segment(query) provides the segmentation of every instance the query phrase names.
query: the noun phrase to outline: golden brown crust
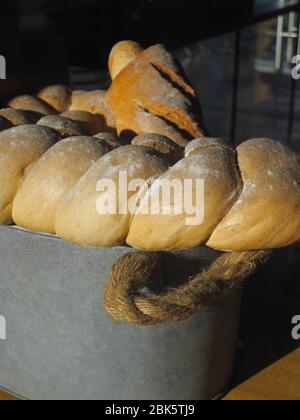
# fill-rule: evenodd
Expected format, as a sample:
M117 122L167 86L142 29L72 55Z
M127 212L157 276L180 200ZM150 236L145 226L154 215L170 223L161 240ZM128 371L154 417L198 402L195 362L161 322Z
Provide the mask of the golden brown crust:
M111 152L99 160L85 175L78 183L65 199L57 212L56 223L56 233L62 238L77 243L90 246L107 247L124 244L129 228L131 218L131 214L127 209L127 205L124 213L108 214L103 214L99 213L97 205L98 200L106 194L103 189L98 187L99 181L108 180L118 186L120 171L127 172L128 182L138 179L146 181L150 177L161 174L166 170L168 166L165 160L152 150L136 146L124 146ZM129 192L128 201L134 196L134 192Z
M135 42L131 41L122 41L114 46L110 54L109 61L109 70L112 80L113 80L120 74L123 69L140 55L144 51L141 45Z
M57 114L57 113L54 108L41 99L28 95L22 95L11 100L8 105L12 108L27 111L32 111L41 114L41 116L46 115L50 115Z
M52 85L54 86L49 86L43 89L39 92L37 96L44 101L54 108L59 114L68 110L71 104L72 95L72 91L69 87L62 85Z
M198 137L203 137L205 132L200 105L195 92L186 79L182 68L173 56L161 45L157 45L146 50L141 54L120 73L113 82L108 92L108 103L115 117L118 131L120 135L127 135L133 137L140 134L153 133L164 135L182 146L186 145L188 141Z
M41 156L60 139L59 133L49 128L32 125L24 125L9 129L0 133L0 189L1 193L0 198L0 224L10 224L13 222L12 217L12 204L15 196L32 167Z
M102 144L91 137L82 137L72 137L61 141L49 150L37 163L33 168L18 192L13 203L13 219L17 225L27 229L39 232L55 234L54 224L57 209L61 201L77 182L93 164L106 153L106 149Z
M183 159L165 173L150 186L142 201L141 207L133 218L127 239L129 245L139 249L154 251L166 249L182 249L204 245L209 238L211 233L227 213L238 198L242 188L238 167L234 150L220 146L218 147L210 147L203 149L202 153ZM187 179L194 182L188 189L192 194L192 201L199 211L199 220L194 224L190 223L191 215L185 205L185 191L179 199L172 188L169 202L163 201L160 197L167 198L167 193L163 191L162 185L166 182L180 184L181 192ZM150 206L160 209L156 212L146 212ZM201 184L197 185L197 181L204 181L203 196L201 193ZM180 212L176 213L177 206L181 206ZM204 213L200 212L202 205Z
M238 149L238 157L240 169L244 183L243 191L239 199L233 206L213 233L208 243L209 247L227 251L242 251L277 248L287 246L300 240L300 156L284 144L268 139L253 139L242 144Z
M95 91L89 92L79 91L73 92L72 103L69 110L72 111L84 111L89 112L93 114L98 114L102 116L105 120L106 125L105 130L115 132L116 123L113 116L107 105L106 94L107 92L103 90L99 90Z

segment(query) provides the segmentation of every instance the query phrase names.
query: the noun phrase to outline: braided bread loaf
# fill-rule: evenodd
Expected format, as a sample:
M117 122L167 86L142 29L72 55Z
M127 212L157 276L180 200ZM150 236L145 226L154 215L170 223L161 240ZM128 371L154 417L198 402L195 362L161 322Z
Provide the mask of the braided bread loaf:
M97 246L113 246L126 242L131 246L139 249L155 251L160 250L181 249L205 245L224 251L256 250L276 248L289 245L300 240L300 165L299 156L287 147L275 141L267 139L254 139L244 143L238 148L237 153L222 141L213 139L195 140L193 149L189 148L188 156L164 173L164 164L155 165L151 171L145 171L146 166L140 164L136 154L142 154L132 146L118 149L102 158L81 180L66 198L57 215L56 230L60 237L82 244ZM118 172L127 168L132 176L146 178L155 174L163 173L139 198L140 204L135 214L128 212L126 216L120 214L100 216L96 208L97 195L96 186L98 180L107 178L117 181ZM198 224L186 225L186 219L192 215L184 212L177 215L174 210L177 204L175 193L171 194L171 209L162 208L161 201L153 204L159 208L158 214L147 213L143 214L151 196L156 197L155 193L159 182L163 180L181 180L204 180L204 201L199 204L204 207L203 220ZM197 185L193 184L193 200L197 194ZM115 234L121 230L121 235Z

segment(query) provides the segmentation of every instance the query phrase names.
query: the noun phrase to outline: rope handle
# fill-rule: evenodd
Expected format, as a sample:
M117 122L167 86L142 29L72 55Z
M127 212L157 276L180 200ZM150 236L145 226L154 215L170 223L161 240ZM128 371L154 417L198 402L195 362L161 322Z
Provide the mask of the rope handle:
M169 289L157 295L153 294L149 295L141 291L148 286L153 276L160 274L162 268L160 254L139 252L127 254L118 259L113 266L109 275L103 301L104 307L114 320L140 326L149 326L168 322L172 323L186 320L212 303L216 299L229 294L235 289L242 287L248 277L255 273L259 265L263 264L270 256L271 251L253 251L249 252L237 252L224 254L218 258L208 267L179 287Z

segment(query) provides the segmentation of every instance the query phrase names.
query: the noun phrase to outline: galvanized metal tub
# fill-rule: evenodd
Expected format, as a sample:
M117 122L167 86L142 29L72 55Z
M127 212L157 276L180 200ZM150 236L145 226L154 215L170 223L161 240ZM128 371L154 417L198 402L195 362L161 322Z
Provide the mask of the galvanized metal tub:
M6 318L7 339L0 341L0 387L27 399L40 400L196 400L213 399L223 392L230 380L235 357L240 307L240 293L236 293L220 301L205 311L196 315L190 320L178 324L149 327L138 327L115 323L106 313L100 304L108 272L115 260L129 251L126 247L99 249L77 246L52 237L24 231L17 228L0 226L0 314ZM218 254L206 248L164 255L165 276L189 276L199 268L201 262L213 261Z

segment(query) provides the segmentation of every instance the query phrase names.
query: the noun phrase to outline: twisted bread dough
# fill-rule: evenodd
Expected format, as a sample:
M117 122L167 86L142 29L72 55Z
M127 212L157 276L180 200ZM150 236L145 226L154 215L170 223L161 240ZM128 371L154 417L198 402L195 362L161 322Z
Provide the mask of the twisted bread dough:
M49 128L32 125L23 125L4 131L0 134L0 224L10 224L13 222L12 217L12 203L16 194L21 186L32 167L42 155L60 139L59 133Z
M145 195L139 211L133 218L127 239L127 244L140 249L148 250L171 249L182 249L205 244L214 230L238 198L242 189L242 183L236 162L235 150L225 147L220 143L215 146L203 139L203 147L198 149L198 153L183 159L156 180ZM200 212L203 217L196 225L187 225L187 220L192 217L183 206L183 194L179 198L172 189L171 193L164 192L161 187L166 180L171 183L179 181L182 188L186 180L195 181L189 190L194 203L199 207L203 206L204 213ZM201 186L195 180L204 181L204 196L199 195ZM158 209L157 214L146 212L150 202L154 209ZM170 194L170 199L167 203L165 199L167 194ZM178 205L182 207L176 215ZM157 194L160 188L162 193Z
M204 178L204 222L197 226L186 226L185 221L189 215L185 213L175 216L138 214L133 218L127 241L128 245L145 250L178 249L204 245L223 251L243 251L280 248L300 241L300 162L299 155L288 147L276 141L268 139L251 139L237 148L237 161L227 144L215 139L202 139L187 147L187 157L172 168L157 181L179 177L180 179L193 178ZM155 192L155 183L147 192L145 200Z
M16 196L13 205L13 218L16 224L27 229L39 232L54 234L55 230L54 226L57 209L61 201L77 182L88 170L91 166L107 152L107 145L90 137L78 136L63 140L50 149L38 162L32 169Z
M12 203L14 199L14 220L21 226L58 235L67 240L81 244L95 246L113 246L126 243L142 250L179 249L205 245L224 251L253 251L286 246L300 241L300 156L287 146L271 139L252 139L240 145L236 151L221 139L206 138L200 105L195 92L186 79L182 69L173 56L160 45L144 50L136 43L126 41L118 44L111 53L109 65L113 82L108 92L73 93L71 110L63 115L76 120L84 120L93 134L106 129L106 111L108 106L116 122L117 129L123 140L99 132L99 138L69 139L54 147L36 164L18 193L18 191L33 165L58 139L58 132L42 127L26 126L0 133L0 223L12 223ZM106 192L97 191L98 181L105 180L116 182L117 203L122 205L118 183L120 172L127 172L128 182L137 179L147 181L137 199L138 209L124 213L118 210L115 215L102 215L97 210L97 202ZM41 94L52 106L41 99L27 96L16 98L10 104L12 108L31 110L44 114L56 114L61 100L55 96L59 90L65 104L72 93L66 88L50 87ZM194 210L203 216L198 223L187 224L191 217L190 209L182 208L181 212L175 211L180 201L174 190L169 191L169 203L163 202L157 194L161 181L175 181L183 183L188 180ZM132 140L135 145L119 147L126 139ZM156 212L146 212L150 198ZM61 121L60 117L48 117L42 121ZM203 191L202 201L196 200ZM130 191L128 201L134 195ZM111 148L117 148L104 155Z
M84 245L103 247L110 247L123 244L128 234L132 214L129 210L130 199L134 196L134 191L130 192L126 198L129 202L121 201L119 194L119 174L125 171L129 182L135 180L145 180L162 173L168 168L167 162L153 150L137 146L125 146L114 150L99 160L81 179L73 190L67 196L57 212L56 221L56 231L59 236L67 240ZM97 185L102 179L116 187L116 197L110 197L115 204L116 214L102 214L97 207L97 203L106 201L107 190ZM120 210L119 204L123 205L124 211Z
M236 251L278 248L290 245L300 240L300 160L299 155L281 143L267 139L254 139L243 144L237 149L239 165L244 184L242 193L237 201L212 234L208 243L210 247L222 250Z

